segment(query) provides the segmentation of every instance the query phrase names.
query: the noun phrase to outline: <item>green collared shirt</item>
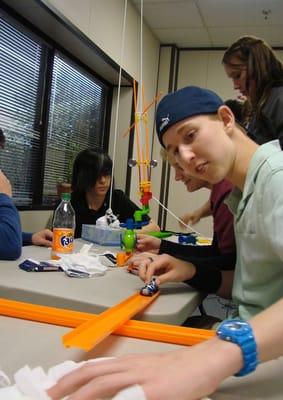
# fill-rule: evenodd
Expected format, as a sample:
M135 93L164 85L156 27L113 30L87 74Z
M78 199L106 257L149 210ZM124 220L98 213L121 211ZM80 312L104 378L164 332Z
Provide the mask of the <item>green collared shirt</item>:
M247 320L280 299L283 295L283 153L277 139L259 147L251 159L244 188L243 193L238 190L233 191L226 201L234 215L234 222L237 251L237 260L232 295L234 301L237 306L236 316Z

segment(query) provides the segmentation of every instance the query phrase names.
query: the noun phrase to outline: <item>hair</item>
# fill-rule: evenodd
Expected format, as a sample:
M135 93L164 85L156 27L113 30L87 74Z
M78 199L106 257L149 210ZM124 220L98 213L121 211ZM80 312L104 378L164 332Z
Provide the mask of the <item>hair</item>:
M279 86L283 85L283 66L281 62L277 57L271 47L263 40L259 38L251 36L243 36L231 45L225 52L222 61L223 64L236 68L244 66L246 67L247 75L246 87L249 94L252 111L258 116L260 115L262 108L270 94L271 90L274 86ZM236 58L239 62L234 63L232 58ZM250 85L253 81L254 85Z
M243 124L243 109L244 103L234 99L229 99L225 101L225 105L226 105L230 108L234 115L236 120L238 123Z
M160 155L162 159L162 161L166 161L164 162L168 161L168 154L165 148L163 147L161 147L160 150Z
M98 179L102 176L107 176L111 175L112 169L112 161L108 154L104 153L92 148L88 148L80 152L77 156L75 160L73 165L72 180L72 188L73 192L78 193L85 193L89 191L96 183Z

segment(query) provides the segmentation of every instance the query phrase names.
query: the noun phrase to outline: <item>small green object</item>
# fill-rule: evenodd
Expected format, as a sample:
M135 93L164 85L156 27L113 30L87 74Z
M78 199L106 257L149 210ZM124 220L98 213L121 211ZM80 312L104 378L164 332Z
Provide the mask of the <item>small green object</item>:
M134 213L134 221L136 222L140 222L144 219L142 217L149 214L150 208L149 210L149 206L147 206L143 205L141 210L136 210Z
M71 199L71 195L72 194L68 193L63 192L61 195L61 199L65 201L69 201Z
M173 235L173 233L168 231L151 231L153 232L148 232L145 234L155 237L160 238L160 239L169 237Z
M136 235L133 230L128 230L128 229L124 232L122 240L124 248L126 252L131 252L134 250L136 243Z
M126 228L121 238L121 246L124 250L126 253L130 253L134 250L136 243L136 235L133 229L133 220L131 219L127 219L126 222Z

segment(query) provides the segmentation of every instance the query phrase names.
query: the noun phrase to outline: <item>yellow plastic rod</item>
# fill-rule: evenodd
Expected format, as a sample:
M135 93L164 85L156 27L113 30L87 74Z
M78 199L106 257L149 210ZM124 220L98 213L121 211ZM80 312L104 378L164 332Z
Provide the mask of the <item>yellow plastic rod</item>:
M215 336L215 331L177 326L158 323L130 320L114 332L115 335L142 339L189 346L199 343ZM0 298L0 315L38 322L67 327L74 328L89 320L94 320L97 316L93 314L33 304Z
M144 296L138 293L134 294L115 306L111 307L97 316L94 320L90 320L63 336L63 344L67 347L78 347L87 351L93 348L97 344L99 343L117 329L139 312L145 308L154 301L159 294L159 291L152 296Z

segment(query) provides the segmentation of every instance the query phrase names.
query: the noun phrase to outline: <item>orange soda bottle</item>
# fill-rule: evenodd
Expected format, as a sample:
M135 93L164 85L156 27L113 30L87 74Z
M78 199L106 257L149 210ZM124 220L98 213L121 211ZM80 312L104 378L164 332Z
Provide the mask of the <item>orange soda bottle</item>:
M69 254L73 252L74 242L75 220L75 212L72 206L70 201L71 197L71 193L61 193L61 201L54 213L53 226L53 237L51 257L53 259L60 259L62 254Z

